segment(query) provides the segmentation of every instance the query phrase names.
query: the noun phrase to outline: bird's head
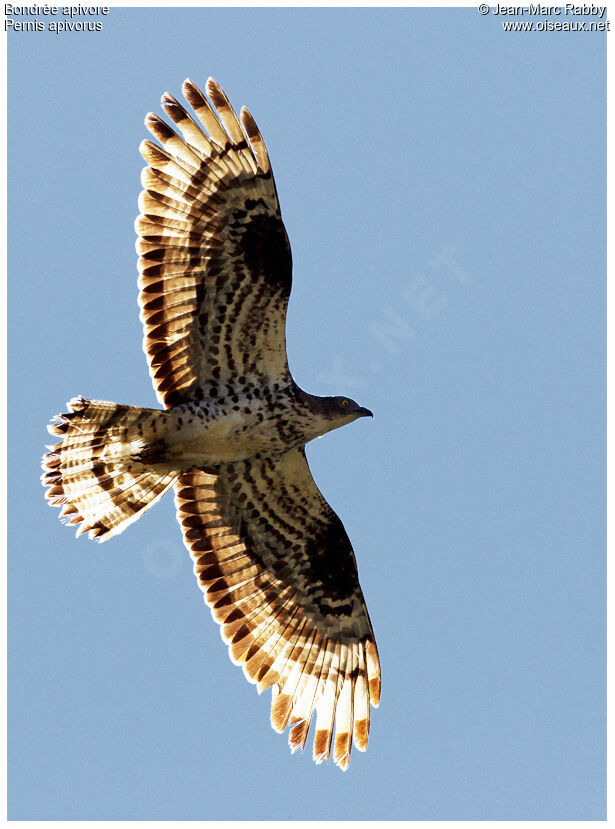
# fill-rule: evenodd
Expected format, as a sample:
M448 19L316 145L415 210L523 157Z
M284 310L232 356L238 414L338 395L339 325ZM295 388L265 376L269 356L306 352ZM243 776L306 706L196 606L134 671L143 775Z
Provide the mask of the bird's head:
M362 407L355 401L350 398L341 396L325 397L326 403L325 411L328 417L335 422L335 426L344 425L362 417L373 417L373 413L369 409Z
M314 432L313 437L317 437L354 421L362 417L373 417L372 411L361 406L355 401L350 398L341 396L317 396L309 394L298 388L296 393L306 409L311 412L310 418L314 426ZM311 436L308 440L314 439Z

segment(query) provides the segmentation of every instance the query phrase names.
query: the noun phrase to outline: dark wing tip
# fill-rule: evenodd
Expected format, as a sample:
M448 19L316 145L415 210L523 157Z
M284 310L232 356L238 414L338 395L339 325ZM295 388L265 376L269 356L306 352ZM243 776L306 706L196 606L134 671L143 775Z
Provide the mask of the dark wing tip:
M221 87L213 77L209 76L206 83L206 92L209 94L219 92L221 92Z

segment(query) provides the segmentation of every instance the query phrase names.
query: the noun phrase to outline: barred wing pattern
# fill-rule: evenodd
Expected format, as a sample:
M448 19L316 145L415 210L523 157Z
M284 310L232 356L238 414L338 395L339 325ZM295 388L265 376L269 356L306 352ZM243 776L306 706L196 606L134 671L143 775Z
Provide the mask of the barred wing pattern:
M348 766L352 740L357 749L366 750L370 723L370 705L378 706L380 693L380 666L373 632L359 583L354 554L340 519L328 505L313 481L303 450L292 450L277 459L229 464L219 476L195 469L182 474L175 485L177 510L186 545L194 561L194 571L233 660L260 691L273 685L271 724L280 733L289 725L289 743L293 752L304 748L314 711L316 716L313 756L318 764L329 757L335 722L334 760L343 770Z
M162 146L144 140L140 149L149 166L143 169L139 208L141 212L136 221L141 317L144 327L144 348L159 401L168 407L230 392L233 385L286 383L289 379L285 342L285 318L291 286L292 259L265 144L251 115L244 107L238 119L222 89L210 77L206 88L214 107L191 80L184 83L183 92L205 131L177 100L167 93L162 97L162 107L181 132L182 138L155 114L149 113L145 124Z

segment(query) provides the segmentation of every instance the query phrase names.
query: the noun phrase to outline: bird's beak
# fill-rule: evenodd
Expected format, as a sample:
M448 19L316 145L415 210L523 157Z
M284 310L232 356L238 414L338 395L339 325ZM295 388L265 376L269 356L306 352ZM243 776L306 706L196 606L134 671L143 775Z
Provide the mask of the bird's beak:
M360 408L358 412L359 417L366 417L368 416L373 418L373 412L366 408Z

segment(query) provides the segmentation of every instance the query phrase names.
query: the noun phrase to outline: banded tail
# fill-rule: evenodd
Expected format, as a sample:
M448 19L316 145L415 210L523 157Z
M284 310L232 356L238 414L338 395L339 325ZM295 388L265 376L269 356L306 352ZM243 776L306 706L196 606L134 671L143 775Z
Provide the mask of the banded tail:
M88 531L90 537L102 542L121 532L161 498L176 480L178 472L166 468L156 447L164 433L168 412L87 399L77 397L67 403L68 413L58 415L48 427L49 433L63 437L43 458L41 480L48 489L46 496L51 505L61 507L60 519L68 525L79 525L76 536Z

